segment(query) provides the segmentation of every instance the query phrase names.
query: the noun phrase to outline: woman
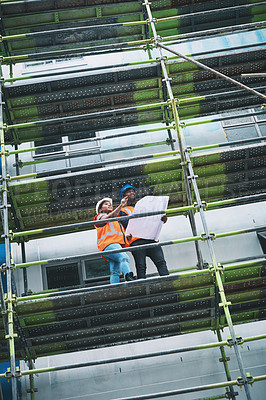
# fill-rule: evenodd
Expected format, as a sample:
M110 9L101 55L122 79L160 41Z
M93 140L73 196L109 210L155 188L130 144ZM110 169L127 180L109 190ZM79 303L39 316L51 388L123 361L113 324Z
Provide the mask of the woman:
M113 211L112 198L104 198L99 201L96 206L96 215L93 220L102 221L102 224L95 225L97 232L97 245L100 252L110 250L117 250L128 245L123 226L117 221L103 223L105 219L117 217L122 207L126 205L128 199L125 196L121 201L120 205ZM120 272L122 271L127 281L136 280L130 269L128 255L124 252L121 253L108 254L103 257L110 263L110 282L111 284L120 282Z

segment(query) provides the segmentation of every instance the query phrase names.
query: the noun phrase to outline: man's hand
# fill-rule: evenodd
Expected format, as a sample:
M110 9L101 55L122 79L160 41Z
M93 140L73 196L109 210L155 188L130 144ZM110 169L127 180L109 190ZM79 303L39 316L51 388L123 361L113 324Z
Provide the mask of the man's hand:
M162 222L165 223L166 223L168 219L166 215L163 215L161 219Z
M128 198L128 196L125 196L125 197L121 199L121 201L120 205L123 207L127 204Z

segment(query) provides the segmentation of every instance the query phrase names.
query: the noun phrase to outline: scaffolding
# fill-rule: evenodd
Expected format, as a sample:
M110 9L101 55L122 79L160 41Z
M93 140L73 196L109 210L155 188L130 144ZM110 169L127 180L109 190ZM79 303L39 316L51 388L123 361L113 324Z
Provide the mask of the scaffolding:
M261 116L265 107L265 42L218 50L206 50L187 55L176 50L176 44L265 28L266 2L244 0L232 1L152 0L77 0L74 8L71 0L0 0L1 64L10 66L10 78L1 78L0 119L0 133L2 166L1 191L2 243L5 247L6 262L0 267L7 280L6 294L1 280L0 362L10 360L10 368L0 376L12 381L12 400L18 399L17 380L29 374L31 400L35 399L34 375L49 372L220 347L226 381L164 392L128 397L122 400L159 398L220 388L225 391L208 399L237 399L237 389L243 386L247 400L253 400L251 385L266 379L266 375L252 376L246 371L240 348L244 342L266 339L266 334L243 338L236 335L235 325L265 319L265 254L225 264L218 260L212 243L220 238L266 230L265 226L220 233L210 231L206 217L209 210L266 200L266 152L265 137L193 147L187 145L184 135L185 128L234 118L222 112L242 110L236 117ZM189 242L194 243L198 265L175 271L164 279L152 278L118 286L107 285L32 294L28 292L27 267L53 264L72 259L72 257L27 262L24 242L32 240L93 229L94 204L101 198L112 193L114 201L118 201L118 187L127 182L137 187L140 195L169 195L171 207L158 213L170 216L185 215L189 218L192 236L138 247L167 246ZM217 334L217 342L136 356L36 369L33 362L36 358L201 331L212 330ZM24 161L20 157L25 153L62 147L61 137L71 135L65 145L102 142L132 134L143 137L143 144L128 146L131 150L167 145L171 150L77 165L37 172L21 173L25 167L96 154L119 152L123 148L99 149L85 149L79 154L55 155ZM14 64L137 51L147 55L138 61L94 67L79 67L50 74L40 72L31 76L13 77ZM238 379L231 379L226 348L234 349L240 375ZM17 297L13 271L22 268L24 280L24 296ZM10 247L11 243L20 243L23 263L13 263ZM165 141L149 141L150 135L163 130L168 134ZM203 241L207 246L211 263L204 263L200 245ZM16 360L26 360L30 369L22 371L16 367ZM8 175L7 162L14 159L15 175ZM231 335L226 342L222 340L221 330L227 326ZM30 147L29 142L41 143L45 139L53 143ZM200 233L195 218L197 212L204 231ZM109 135L108 130L122 128L125 132ZM95 131L108 132L105 136L95 137ZM262 106L262 110L250 112L249 108ZM145 127L149 124L161 124L160 128ZM98 253L78 256L96 258ZM142 214L126 218L139 218Z

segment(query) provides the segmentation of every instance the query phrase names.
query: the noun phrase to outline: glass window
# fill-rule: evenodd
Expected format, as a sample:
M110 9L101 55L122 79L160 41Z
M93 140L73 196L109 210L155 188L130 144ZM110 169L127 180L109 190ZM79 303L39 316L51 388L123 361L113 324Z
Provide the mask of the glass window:
M37 148L35 151L35 155L41 156L41 155L58 152L63 151L63 145L59 144L58 146L59 139L55 137L51 137L43 140L34 142L34 146L37 147ZM52 146L48 148L38 148L40 146L51 145L49 144L53 144L56 146Z
M262 231L264 232L258 232L257 234L262 250L265 255L266 253L266 231Z
M258 134L254 125L244 125L236 127L225 128L225 132L228 140L229 142L234 141L245 139L253 138L258 137Z
M80 280L78 267L78 263L72 263L72 264L52 266L46 268L47 284L47 289L63 288L67 287L80 285Z
M85 279L88 279L98 277L108 276L110 275L109 262L108 262L103 259L97 259L95 260L86 260L85 263Z
M266 123L262 124L261 122L259 125L260 131L262 135L262 136L266 136Z

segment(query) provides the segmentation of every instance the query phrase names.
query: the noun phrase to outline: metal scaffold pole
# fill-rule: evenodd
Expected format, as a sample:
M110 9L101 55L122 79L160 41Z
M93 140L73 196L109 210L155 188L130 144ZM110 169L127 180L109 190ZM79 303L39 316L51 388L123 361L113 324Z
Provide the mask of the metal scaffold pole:
M246 373L241 355L239 349L239 344L235 332L229 308L230 303L227 301L224 290L221 275L221 268L217 263L212 241L213 241L213 235L209 230L205 216L204 209L204 205L201 199L196 180L197 177L194 173L190 158L190 155L185 142L180 125L179 117L176 104L176 101L172 93L170 83L161 49L172 51L160 43L161 39L158 37L155 26L155 20L153 19L149 1L145 0L145 4L147 9L150 22L154 38L154 43L160 54L160 60L166 81L178 137L179 146L184 176L185 185L188 187L188 181L190 181L193 187L204 231L205 239L212 262L212 264L209 269L215 275L216 283L218 287L221 302L218 306L223 308L228 325L232 341L232 345L234 349L238 365L241 375L242 382L244 386L247 400L252 400L249 383L251 382ZM176 55L194 63L200 67L216 74L221 78L225 79L238 86L258 96L264 100L266 100L266 96L226 76L188 57L184 56L180 52L171 51ZM153 398L152 397L142 397L145 398Z
M14 306L13 308L14 298L12 292L11 260L10 239L8 216L7 178L6 155L4 133L3 122L2 93L0 90L0 137L1 149L2 171L2 206L1 204L3 220L3 236L5 245L6 261L5 266L7 285L7 295L6 300L7 308L6 306L8 329L8 335L5 337L8 341L9 346L10 366L10 377L12 385L12 400L17 400L17 379L16 375L15 352L15 339L16 335L14 332Z
M218 208L252 204L249 210L265 199L265 138L257 127L258 137L222 143L224 136L214 133L219 121L258 116L258 126L264 122L256 108L261 101L266 102L265 85L251 73L250 87L226 75L237 76L249 71L261 73L266 60L260 43L232 48L203 45L204 50L186 56L165 46L211 37L265 27L264 9L266 1L256 0L226 8L201 2L200 9L191 0L182 5L177 2L142 0L104 0L80 3L75 7L69 1L43 5L43 0L1 0L0 43L3 50L0 61L10 66L10 79L3 79L0 95L0 146L2 165L0 206L3 230L0 242L5 249L6 261L0 268L0 296L3 320L0 360L10 361L10 367L0 378L11 380L12 400L20 398L19 378L29 376L29 382L23 385L31 400L35 399L34 379L37 374L79 369L200 350L213 349L220 360L217 377L224 367L224 377L215 380L215 370L205 384L199 385L204 373L201 363L187 385L176 375L171 387L161 379L160 388L151 385L131 386L127 392L111 392L121 400L142 400L184 396L188 393L199 400L237 399L239 388L247 400L255 400L250 388L254 382L266 381L266 375L251 376L246 372L239 345L266 338L266 334L244 338L237 336L234 324L265 320L264 279L266 260L257 247L254 252L230 252L219 256L213 243L215 239L253 233L254 240L266 230L265 221L243 226L228 224L225 229L214 220L224 217L225 212L207 213ZM93 220L94 204L104 195L111 196L114 203L119 199L118 185L124 180L137 188L139 197L169 195L170 209L105 219L105 223L156 215L181 216L172 223L187 219L181 234L172 224L165 240L122 249L105 251L104 255L153 249L154 253L165 246L172 246L169 256L169 276L159 277L154 273L147 274L147 280L126 281L126 275L115 285L107 285L109 270L95 269L102 254L92 245L84 250L77 235L103 223ZM167 350L148 353L148 348L140 354L121 354L97 360L89 354L89 350L119 345L165 339ZM214 342L178 348L178 335L205 332L215 333ZM185 140L185 127L209 124L204 135ZM39 71L25 70L25 76L13 77L13 65L32 61ZM72 279L53 283L51 279L65 277L68 266L79 271L78 284ZM64 355L87 350L88 359L71 364ZM108 58L112 53L138 51L131 56L134 62L122 63L123 56ZM33 360L39 357L55 360L35 370ZM226 347L232 349L237 371L231 372ZM69 239L70 247L62 237L52 246L52 236L74 234ZM24 293L17 296L14 275L19 276L19 290L24 280ZM23 372L16 366L16 358L28 362ZM12 260L11 242L15 251L21 244L21 255ZM10 158L16 170L14 177L7 174ZM48 249L43 252L39 240L49 238ZM37 272L41 272L42 282L30 283ZM156 138L157 131L167 131L169 137ZM223 340L222 328L229 329L229 340ZM155 146L162 146L171 151L155 153ZM1 279L4 273L7 279L7 293ZM62 365L56 365L56 355L62 355ZM30 253L35 241L40 252ZM240 109L243 113L231 116L232 111ZM180 253L174 245L181 244L184 249ZM104 62L95 67L99 55ZM209 216L217 231L213 234ZM54 17L49 23L44 19L49 15ZM33 240L32 244L25 249L25 242ZM19 75L23 65L14 68ZM9 151L9 145L15 145L14 151ZM57 62L68 61L67 67ZM244 180L246 187L238 190ZM174 54L167 58L166 50Z
M181 160L182 169L184 178L184 186L188 205L193 205L191 191L188 180L187 173L187 169L185 163L184 155L184 150L186 146L181 130L179 128L179 123L174 114L175 123L175 127L177 134L178 141ZM170 100L170 109L175 102L173 93L170 82L171 79L169 78L166 66L165 59L163 56L161 49L156 47L159 55L158 62L160 62L163 77L163 83L165 84ZM145 0L144 4L145 4L150 24L154 38L155 44L157 43L159 37L158 37L156 29L154 20L152 14L149 1ZM195 241L195 245L198 262L198 268L203 270L204 263L199 244ZM194 214L191 209L189 212L189 218L193 235L197 236L197 231Z

